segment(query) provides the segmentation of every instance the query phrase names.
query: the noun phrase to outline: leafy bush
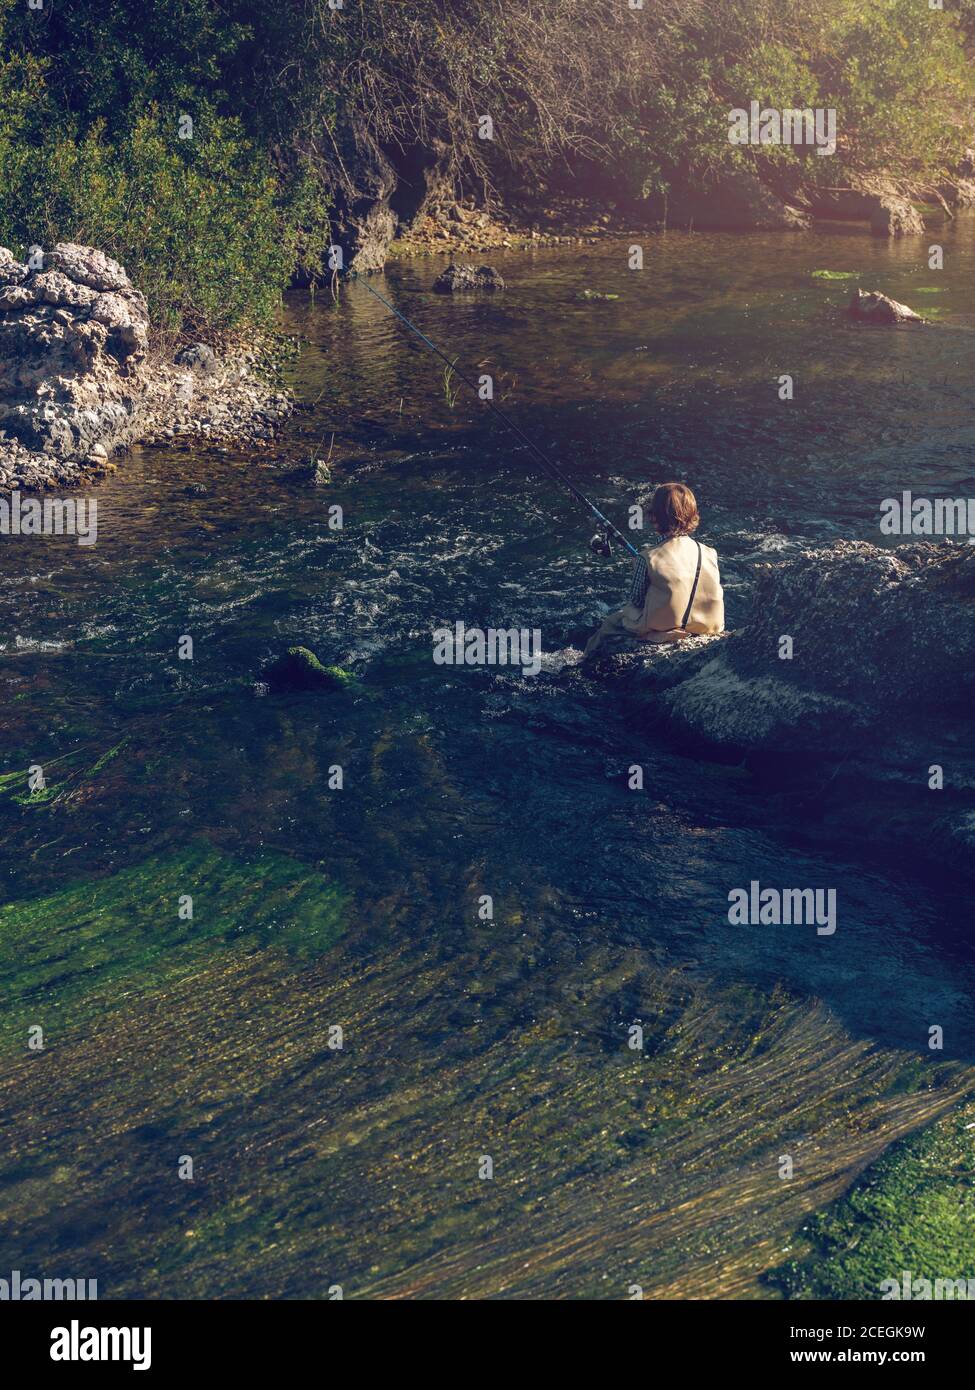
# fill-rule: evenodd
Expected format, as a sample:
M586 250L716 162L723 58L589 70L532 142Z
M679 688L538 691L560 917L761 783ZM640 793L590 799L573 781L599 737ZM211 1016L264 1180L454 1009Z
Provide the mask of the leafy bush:
M934 181L960 156L973 110L973 75L965 53L964 31L955 16L908 0L836 0L827 6L805 0L729 0L723 24L716 21L705 42L716 51L717 90L733 106L745 105L753 98L773 108L825 107L837 111L838 152L835 159L816 159L801 151L764 146L760 158L783 165L803 163L803 177L835 185L850 173L891 175L907 184Z
M98 246L123 263L147 298L154 325L195 334L269 320L298 264L316 264L328 239L328 198L298 150L275 159L269 142L252 138L240 117L220 110L231 64L252 32L200 0L151 0L145 5L79 3L51 15L44 25L10 0L0 0L0 42L11 54L0 65L0 242L22 255L31 244L49 246L62 239ZM181 138L181 118L192 116L192 138Z
M972 77L954 17L946 12L931 11L912 0L873 0L850 9L842 30L839 53L822 57L824 104L835 106L846 138L845 158L856 167L922 179L944 170L959 154L966 137L965 121L971 116Z
M153 108L137 119L125 139L109 144L101 119L78 140L56 131L19 167L19 186L7 193L13 208L10 239L22 253L31 242L47 246L63 239L99 247L128 267L148 299L152 321L159 326L222 330L243 322L263 322L273 313L296 259L297 229L281 217L281 187L262 156L241 136L239 123L212 117L195 126L193 139L180 140L174 120Z

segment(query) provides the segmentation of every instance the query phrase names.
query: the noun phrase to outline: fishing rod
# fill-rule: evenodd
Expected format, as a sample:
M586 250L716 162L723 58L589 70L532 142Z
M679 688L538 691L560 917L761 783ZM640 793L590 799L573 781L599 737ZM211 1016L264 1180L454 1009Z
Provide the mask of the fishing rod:
M612 532L635 557L639 558L639 552L618 527L583 493L530 437L502 410L490 399L486 397L485 402L496 415L508 426L542 463L550 475L564 486L595 515L607 529L607 534L598 553L610 554L608 532ZM382 295L365 279L360 278L355 271L346 272L361 284L395 316L399 319L437 355L471 389L480 396L479 386L453 363L440 348L408 318ZM591 546L595 550L600 537L594 537Z

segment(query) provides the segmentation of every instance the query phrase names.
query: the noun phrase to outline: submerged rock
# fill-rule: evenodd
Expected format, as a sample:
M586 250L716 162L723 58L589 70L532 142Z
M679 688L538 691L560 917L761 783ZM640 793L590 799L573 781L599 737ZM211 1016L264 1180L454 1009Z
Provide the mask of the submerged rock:
M264 668L263 675L272 690L283 691L339 690L347 688L353 681L352 675L342 667L332 665L324 666L312 651L302 646L294 646Z
M907 306L877 291L868 292L858 289L853 292L848 309L849 316L858 321L876 325L883 325L907 322L923 323L924 319Z
M433 284L433 290L439 293L449 293L468 290L484 290L495 291L505 289L505 283L502 276L495 268L488 266L459 265L451 263Z

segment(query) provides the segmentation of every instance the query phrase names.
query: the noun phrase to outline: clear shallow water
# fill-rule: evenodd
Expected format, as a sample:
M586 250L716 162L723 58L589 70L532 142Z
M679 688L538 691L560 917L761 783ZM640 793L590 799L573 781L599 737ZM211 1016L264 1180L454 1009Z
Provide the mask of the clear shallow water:
M76 1047L82 1092L101 1083L96 1021L131 1009L133 1025L190 969L221 969L225 951L308 991L307 972L380 970L409 954L415 976L453 959L447 993L400 1001L406 1028L382 1094L407 1092L422 1061L471 1025L517 1036L578 967L593 983L630 951L661 978L687 968L701 989L747 988L770 1000L780 982L800 1001L822 1000L851 1037L928 1061L927 1026L946 1028L946 1056L972 1061L975 1037L966 896L865 845L823 842L809 807L789 817L743 769L703 762L631 726L602 687L581 698L546 680L433 666L430 632L441 624L540 628L546 652L563 655L625 590L629 566L590 554L591 522L466 394L447 404L439 364L356 283L337 302L291 299L286 325L307 340L293 382L306 404L275 460L138 450L98 492L99 543L89 550L59 539L2 544L0 665L6 732L0 774L42 763L58 795L46 802L0 801L4 895L26 922L36 913L30 975L12 929L2 971L15 1016L48 1018L60 1048ZM971 494L975 416L970 387L975 324L975 234L969 222L927 238L945 243L947 270L927 271L921 244L876 242L857 230L804 236L650 238L642 275L625 270L625 246L499 257L509 290L493 300L430 295L439 261L395 265L376 285L467 367L493 374L499 401L617 521L656 482L679 475L695 486L722 563L730 627L745 621L756 566L846 534L875 540L880 499L896 492ZM764 885L835 887L840 928L828 939L805 928L730 928L727 893L755 877ZM355 670L359 685L348 697L268 696L256 684L264 660L295 641ZM884 332L849 327L838 317L851 283L813 280L815 269L863 270L862 283L938 315L937 328ZM155 921L176 889L192 893L203 849L220 914L212 934L180 934L169 951L148 951ZM41 1198L33 1206L15 1190L21 1244L44 1249L55 1238ZM296 473L298 459L333 449L334 483L317 489ZM410 1266L413 1239L392 1227L378 1257L384 1270ZM221 996L220 1029L246 1034L254 1005ZM495 897L490 956L479 961L477 897ZM330 915L309 909L316 882L341 905L340 958ZM298 1090L279 1084L274 1098L283 1124L302 1115ZM40 1111L66 1104L53 1075L37 1085ZM119 1285L125 1262L102 1233L99 1255ZM353 1201L335 1197L327 1218L356 1230ZM264 908L238 894L265 874L273 885ZM571 302L585 286L620 294L611 304ZM463 1224L430 1237L430 1250L465 1241ZM796 401L779 402L776 383L781 372L795 376ZM646 791L627 790L626 768L644 765ZM89 908L49 897L81 886ZM175 659L181 635L194 637L194 661ZM300 946L304 916L328 925ZM344 531L329 530L327 508L344 507ZM343 766L345 789L328 789L329 768ZM430 1119L418 1116L408 1131L418 1144ZM158 1177L146 1189L165 1210Z

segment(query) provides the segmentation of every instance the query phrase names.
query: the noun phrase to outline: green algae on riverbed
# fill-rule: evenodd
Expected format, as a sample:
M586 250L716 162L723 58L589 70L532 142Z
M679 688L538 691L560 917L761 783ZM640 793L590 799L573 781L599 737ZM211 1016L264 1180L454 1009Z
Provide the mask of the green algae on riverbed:
M316 871L282 854L268 853L239 859L196 843L180 853L150 859L101 880L83 881L43 898L0 905L0 974L5 1002L0 1035L6 1045L24 1044L28 1026L41 1025L48 1047L63 1040L64 1034L120 1005L122 1000L171 985L217 951L240 947L277 946L303 960L331 946L343 929L343 896Z
M678 972L661 973L643 951L587 946L558 931L541 940L472 928L465 943L411 942L364 958L341 943L317 962L295 972L277 952L222 953L146 995L129 996L52 1052L12 1059L0 1092L0 1119L11 1141L0 1164L10 1258L86 1269L108 1297L322 1297L338 1282L348 1298L628 1297L636 1283L651 1297L768 1297L756 1279L789 1249L793 1231L891 1141L941 1114L973 1080L967 1068L935 1062L917 1090L913 1059L849 1037L824 1008L743 987L704 988ZM194 1158L194 1180L180 1182L176 1165L183 1154ZM627 1046L633 1019L643 1023L644 1051ZM796 1160L791 1181L778 1176L785 1152ZM484 1154L495 1161L492 1181L477 1176ZM328 1041L336 1023L345 1037L337 1051Z
M768 1281L794 1299L871 1300L893 1292L884 1280L895 1280L901 1298L905 1271L912 1280L962 1280L975 1293L975 1105L969 1104L926 1130L901 1141L869 1168L847 1195L834 1206L816 1214L803 1232L813 1247L809 1258L792 1262L771 1273Z
M102 753L90 768L72 768L72 764L83 760L84 748L50 760L41 768L46 783L31 790L31 768L19 769L0 775L0 798L9 795L12 801L21 806L30 807L57 801L69 787L75 786L81 780L87 781L95 778L117 757L128 741L124 739ZM50 782L51 769L57 765L59 777L66 771L68 775L57 782Z

